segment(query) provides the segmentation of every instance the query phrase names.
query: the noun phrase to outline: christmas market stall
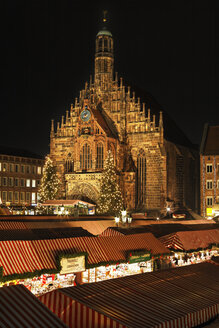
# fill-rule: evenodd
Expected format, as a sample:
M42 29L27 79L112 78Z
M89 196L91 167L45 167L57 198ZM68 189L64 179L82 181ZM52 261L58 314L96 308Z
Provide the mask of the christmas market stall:
M41 328L64 328L68 327L51 311L45 305L41 303L37 297L36 297L22 285L0 288L1 309L0 322L0 327L17 327L28 328L32 327Z
M36 295L42 294L50 290L63 287L92 282L152 271L154 268L154 261L158 260L166 264L166 259L170 256L170 251L157 239L151 233L127 236L103 237L104 238L92 237L58 238L54 239L34 240L23 241L19 240L0 241L0 265L2 269L0 273L0 278L1 286L15 284L23 284Z
M153 272L140 275L136 275L79 286L60 289L45 294L39 297L40 301L43 303L71 328L94 327L104 328L107 327L130 328L187 328L196 327L209 321L217 317L219 313L219 267L209 263L203 263L193 266L181 267L158 272Z
M213 229L209 230L189 231L181 231L164 236L159 239L165 246L174 252L174 254L171 258L172 265L177 266L188 265L198 263L205 261L210 260L212 256L219 256L219 229Z
M84 215L94 215L95 213L95 209L96 205L85 201L79 200L48 200L41 204L41 206L48 209L48 213L50 209L51 210L53 214L62 215L62 216L71 215L75 216Z

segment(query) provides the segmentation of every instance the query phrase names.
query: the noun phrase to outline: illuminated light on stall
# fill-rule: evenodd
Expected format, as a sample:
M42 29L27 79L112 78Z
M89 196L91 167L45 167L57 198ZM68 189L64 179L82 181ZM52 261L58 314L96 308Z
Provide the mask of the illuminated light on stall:
M120 218L119 217L115 217L115 221L117 225L118 224L120 220Z
M129 224L132 222L132 217L128 217L127 220Z

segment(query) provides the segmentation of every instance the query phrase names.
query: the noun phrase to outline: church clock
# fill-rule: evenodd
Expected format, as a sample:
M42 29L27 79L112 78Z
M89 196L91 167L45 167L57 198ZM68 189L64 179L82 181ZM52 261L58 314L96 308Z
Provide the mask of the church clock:
M82 121L87 122L88 122L91 116L91 114L89 110L88 109L84 109L81 113L80 116Z

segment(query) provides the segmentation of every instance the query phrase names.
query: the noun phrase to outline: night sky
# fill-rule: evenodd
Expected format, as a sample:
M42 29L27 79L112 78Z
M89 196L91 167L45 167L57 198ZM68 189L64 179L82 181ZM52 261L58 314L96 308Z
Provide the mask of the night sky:
M72 0L49 1L45 0L7 0L1 10L6 22L1 30L1 79L3 83L1 91L0 145L8 146L30 150L41 155L49 153L49 139L51 119L57 122L70 106L93 72L95 38L100 26L102 11L107 10L115 47L115 71L134 85L144 89L156 99L170 115L193 143L199 144L205 122L215 125L219 125L219 25L219 1L194 1L146 1L93 1L87 2Z

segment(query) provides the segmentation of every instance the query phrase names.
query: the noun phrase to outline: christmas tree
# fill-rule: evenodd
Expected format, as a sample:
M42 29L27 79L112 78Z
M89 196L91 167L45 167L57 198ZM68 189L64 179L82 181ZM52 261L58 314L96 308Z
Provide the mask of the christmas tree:
M97 213L104 214L108 214L116 216L120 216L121 212L123 209L123 201L122 194L119 187L117 180L117 177L112 154L109 150L108 155L108 156L105 162L104 169L100 182L100 196L97 203Z
M49 156L47 156L46 159L45 164L43 168L43 174L39 191L40 201L41 203L47 200L50 200L57 199L60 188L60 181L57 174L56 168L53 163Z

